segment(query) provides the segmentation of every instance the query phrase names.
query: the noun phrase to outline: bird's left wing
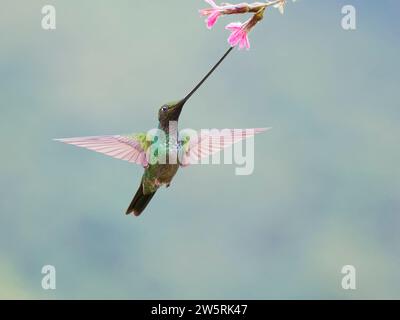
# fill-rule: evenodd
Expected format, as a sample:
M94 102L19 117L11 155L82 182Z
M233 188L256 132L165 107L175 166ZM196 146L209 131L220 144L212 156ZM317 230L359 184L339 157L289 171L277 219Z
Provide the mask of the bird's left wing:
M59 141L64 143L73 145L91 150L100 153L122 160L142 165L144 167L148 167L148 161L147 150L151 142L147 141L145 133L138 133L140 134L124 135L100 136L83 137L60 139L55 139L55 141Z
M234 129L212 130L208 130L195 134L184 134L181 138L182 147L179 159L181 166L185 167L191 164L198 164L201 159L206 158L236 143L248 138L255 136L255 135L269 130L271 128L254 128L252 129Z

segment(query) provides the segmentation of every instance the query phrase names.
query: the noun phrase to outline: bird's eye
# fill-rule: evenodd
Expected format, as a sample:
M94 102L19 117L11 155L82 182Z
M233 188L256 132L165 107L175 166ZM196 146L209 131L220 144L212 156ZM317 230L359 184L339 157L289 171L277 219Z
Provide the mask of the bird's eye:
M165 106L164 106L160 109L164 112L166 112L168 108Z

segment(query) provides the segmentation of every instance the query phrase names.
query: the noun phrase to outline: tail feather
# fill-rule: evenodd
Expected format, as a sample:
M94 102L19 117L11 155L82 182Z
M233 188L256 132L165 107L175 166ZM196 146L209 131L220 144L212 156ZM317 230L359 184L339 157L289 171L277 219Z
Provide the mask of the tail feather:
M138 190L137 191L126 212L127 215L132 213L136 216L139 216L143 211L146 207L156 192L145 195L143 192L143 187L142 183L141 183Z

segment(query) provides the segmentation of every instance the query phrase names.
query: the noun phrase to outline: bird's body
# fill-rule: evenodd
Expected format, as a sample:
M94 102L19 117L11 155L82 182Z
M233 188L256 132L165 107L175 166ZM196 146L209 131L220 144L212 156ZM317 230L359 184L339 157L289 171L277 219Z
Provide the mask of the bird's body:
M174 161L170 158L170 154L177 156L180 148L180 144L174 144L170 145L167 141L167 143L152 146L152 150L154 159L145 170L142 178L143 188L145 193L155 192L160 186L169 186L172 180L176 174L179 168L179 164L176 156ZM165 161L161 161L160 159L165 159Z
M177 171L178 171L179 165L154 164L145 169L141 182L137 191L126 212L126 214L132 213L136 216L140 215L152 198L158 189L162 186L169 187L170 184Z
M145 170L138 190L126 212L126 214L132 213L137 216L140 215L156 192L161 186L169 187L173 179L179 168L179 164L150 164Z
M146 135L146 141L151 142L144 145L149 162L145 169L139 188L125 214L132 213L137 216L140 215L156 192L161 186L165 186L169 187L179 168L178 155L182 146L182 142L178 140L177 124L184 102L180 101L176 101L165 104L161 107L158 114L159 122L157 134L153 136Z
M179 164L157 164L153 165L149 165L145 170L143 177L143 188L145 193L150 192L155 192L159 187L164 185L167 186L171 185L172 180L177 172L179 168Z

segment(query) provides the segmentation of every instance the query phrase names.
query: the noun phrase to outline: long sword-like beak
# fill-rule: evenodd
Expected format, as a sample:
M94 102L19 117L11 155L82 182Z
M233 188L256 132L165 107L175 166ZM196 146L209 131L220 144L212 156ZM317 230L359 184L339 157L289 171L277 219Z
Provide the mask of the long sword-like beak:
M223 61L233 49L233 47L230 47L227 51L221 58L211 69L203 78L194 88L194 89L189 92L190 93L186 95L186 97L181 100L173 107L173 111L172 116L171 118L177 121L182 111L183 107L185 104L190 98L204 83Z
M173 113L172 120L173 118L176 122L178 120L183 108L183 107L187 100L182 99L182 100L175 104L175 106L173 108L172 115Z
M230 47L227 51L221 58L212 68L206 75L195 87L185 98L181 100L182 105L180 108L182 109L183 106L190 98L203 84L208 78L218 67L224 60L229 54L233 49L233 47Z

